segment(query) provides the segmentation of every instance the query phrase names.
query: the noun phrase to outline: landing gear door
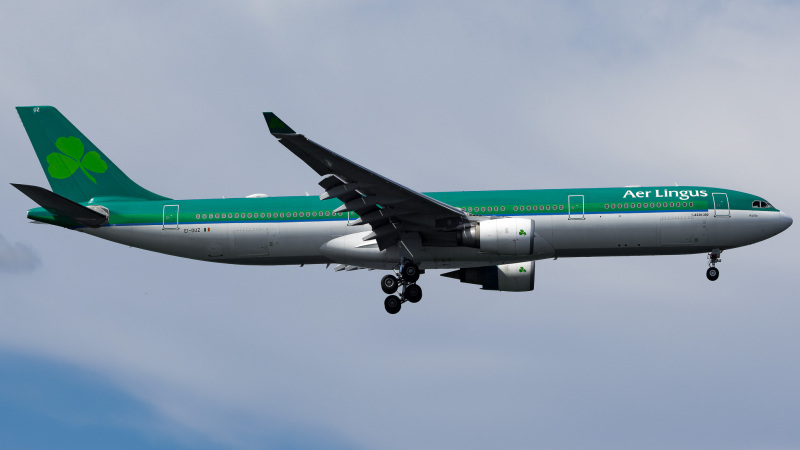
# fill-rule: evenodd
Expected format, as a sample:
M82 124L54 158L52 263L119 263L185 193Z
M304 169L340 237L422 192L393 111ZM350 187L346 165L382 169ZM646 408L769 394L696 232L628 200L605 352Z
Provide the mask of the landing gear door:
M172 229L176 230L179 228L178 215L179 209L179 205L164 205L163 210L163 229Z
M584 210L584 195L568 195L568 201L569 215L568 220L581 220L585 219Z
M712 193L712 197L714 205L714 213L715 217L730 217L730 209L729 204L728 197L726 193Z

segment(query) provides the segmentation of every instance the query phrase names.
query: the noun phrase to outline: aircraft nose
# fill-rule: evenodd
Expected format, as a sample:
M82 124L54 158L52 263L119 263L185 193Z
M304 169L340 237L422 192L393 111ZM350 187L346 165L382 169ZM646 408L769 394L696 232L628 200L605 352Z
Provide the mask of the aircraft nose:
M787 214L781 210L780 214L782 229L781 231L788 229L792 224L793 223L793 219Z

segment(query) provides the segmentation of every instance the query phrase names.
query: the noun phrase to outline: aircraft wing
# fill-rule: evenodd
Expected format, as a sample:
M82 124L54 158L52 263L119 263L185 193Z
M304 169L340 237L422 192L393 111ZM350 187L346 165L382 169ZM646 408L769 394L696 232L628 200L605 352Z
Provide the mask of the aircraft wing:
M440 245L449 245L441 240L440 233L459 229L470 221L466 212L408 188L359 165L295 132L273 113L265 111L264 116L271 132L280 142L320 175L325 177L319 184L325 191L319 199L337 198L344 203L335 212L352 211L359 216L350 225L369 225L372 230L363 240L375 239L380 249L389 247L400 241L403 233L418 232L425 243Z

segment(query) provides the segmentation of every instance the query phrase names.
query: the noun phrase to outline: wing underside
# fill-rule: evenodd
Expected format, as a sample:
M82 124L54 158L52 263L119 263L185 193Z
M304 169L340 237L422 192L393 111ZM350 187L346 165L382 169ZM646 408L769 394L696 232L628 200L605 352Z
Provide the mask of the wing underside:
M350 225L367 225L372 229L363 240L375 240L381 250L390 247L401 241L405 233L419 233L423 242L432 245L456 245L455 232L471 222L466 212L408 188L359 165L295 132L272 113L265 112L264 116L272 134L288 149L324 178L318 184L326 191L320 196L321 200L336 198L343 203L336 211L341 212L348 211L359 215Z

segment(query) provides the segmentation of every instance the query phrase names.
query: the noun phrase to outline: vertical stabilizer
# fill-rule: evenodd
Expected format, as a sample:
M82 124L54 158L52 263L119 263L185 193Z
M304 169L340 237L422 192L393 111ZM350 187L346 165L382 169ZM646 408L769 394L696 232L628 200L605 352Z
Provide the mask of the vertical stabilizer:
M133 200L163 200L167 198L144 189L129 178L104 154L54 107L48 106L32 106L16 108L52 189L57 194L75 202L86 202L97 197L110 197L129 198Z

